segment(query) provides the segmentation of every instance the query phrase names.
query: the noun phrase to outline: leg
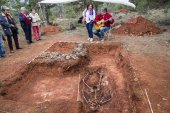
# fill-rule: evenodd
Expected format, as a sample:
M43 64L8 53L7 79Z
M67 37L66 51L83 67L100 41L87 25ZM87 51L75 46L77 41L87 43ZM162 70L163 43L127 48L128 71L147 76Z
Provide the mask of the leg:
M89 37L92 38L93 38L93 23L90 23L89 26Z
M101 38L101 35L99 34L99 30L94 29L93 32L94 34L100 38Z
M29 38L28 33L28 26L27 26L23 28L24 34L25 32L25 37L28 44L30 43L29 40L28 36Z
M90 36L90 32L89 28L90 24L88 23L87 22L86 26L88 34L89 38Z
M104 33L110 29L109 27L101 27L100 30L101 39L104 39Z
M32 37L31 30L31 26L27 25L25 31L27 41L29 44L32 43Z
M31 26L32 25L28 26L28 30L29 42L32 43L32 35Z
M25 28L23 28L23 29L25 36L26 40L28 41L27 33L27 29Z
M36 41L37 39L37 33L36 26L34 26L32 27L34 38Z
M8 46L9 46L10 51L13 51L12 38L10 35L7 35Z
M13 34L13 38L15 43L16 49L17 49L21 48L19 47L18 36L18 35L16 30L12 31Z
M37 39L40 40L40 31L39 26L36 26L37 32Z

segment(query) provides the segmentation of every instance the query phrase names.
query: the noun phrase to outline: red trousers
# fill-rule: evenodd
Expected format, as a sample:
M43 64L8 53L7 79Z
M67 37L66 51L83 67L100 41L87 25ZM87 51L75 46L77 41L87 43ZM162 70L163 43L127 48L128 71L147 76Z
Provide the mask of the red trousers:
M33 26L32 29L33 27L33 31L34 39L38 41L39 39L40 41L40 33L39 26Z

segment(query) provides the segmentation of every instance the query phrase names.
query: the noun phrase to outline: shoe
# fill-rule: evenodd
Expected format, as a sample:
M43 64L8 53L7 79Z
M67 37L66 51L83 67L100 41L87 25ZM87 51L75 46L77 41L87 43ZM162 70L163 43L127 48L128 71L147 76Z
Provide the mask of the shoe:
M88 40L89 42L91 38L88 38Z
M93 38L89 38L91 39L88 41L92 42L93 40Z
M27 43L27 44L31 44L28 40Z
M14 53L14 51L12 50L10 50L10 53Z
M104 39L101 39L101 42L104 42Z
M19 47L20 48L15 48L18 50L19 49L23 49Z
M0 58L4 58L5 56L6 55L1 55Z

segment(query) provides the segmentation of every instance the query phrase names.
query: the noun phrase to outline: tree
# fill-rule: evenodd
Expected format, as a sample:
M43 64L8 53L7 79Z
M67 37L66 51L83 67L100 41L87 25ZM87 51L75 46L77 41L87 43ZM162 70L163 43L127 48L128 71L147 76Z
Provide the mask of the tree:
M0 0L0 6L8 2L7 1L7 0Z

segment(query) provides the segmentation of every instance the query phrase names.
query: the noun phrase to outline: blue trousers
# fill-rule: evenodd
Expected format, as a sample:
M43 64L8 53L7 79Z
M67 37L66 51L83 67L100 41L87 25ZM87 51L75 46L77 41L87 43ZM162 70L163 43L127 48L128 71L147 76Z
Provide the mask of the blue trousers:
M89 38L93 38L93 27L94 23L92 22L88 23L87 22L86 27L88 32Z
M104 36L105 32L109 30L111 28L109 27L101 27L100 30L98 30L94 29L93 32L93 33L101 39L104 39Z
M3 47L2 38L2 34L0 32L0 57L4 55L5 53L5 51Z

